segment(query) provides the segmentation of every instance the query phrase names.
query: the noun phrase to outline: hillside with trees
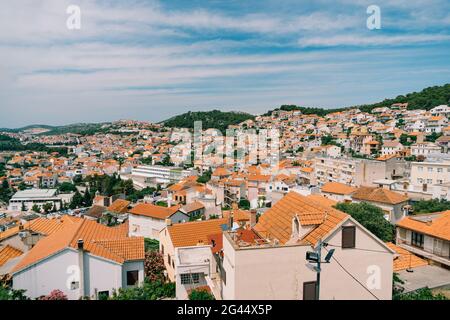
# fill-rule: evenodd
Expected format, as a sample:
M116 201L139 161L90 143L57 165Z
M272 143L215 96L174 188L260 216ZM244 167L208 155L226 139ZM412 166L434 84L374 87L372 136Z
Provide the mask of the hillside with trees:
M194 121L202 121L202 129L214 128L219 130L224 134L226 129L229 125L235 125L240 123L249 119L254 119L255 116L247 113L230 111L232 112L224 112L217 110L211 110L213 111L201 112L188 112L171 118L163 122L165 126L170 127L174 127L187 128L194 129Z
M450 104L450 83L440 86L435 86L426 88L419 92L414 92L403 95L400 95L394 98L386 99L380 102L372 104L358 105L342 108L327 109L316 107L308 107L293 105L283 105L276 109L267 112L265 115L269 115L278 110L287 111L299 110L304 114L316 114L320 116L324 116L327 114L352 108L358 108L364 112L370 112L374 109L380 107L389 107L393 104L398 103L408 103L408 110L422 109L429 110L436 106Z

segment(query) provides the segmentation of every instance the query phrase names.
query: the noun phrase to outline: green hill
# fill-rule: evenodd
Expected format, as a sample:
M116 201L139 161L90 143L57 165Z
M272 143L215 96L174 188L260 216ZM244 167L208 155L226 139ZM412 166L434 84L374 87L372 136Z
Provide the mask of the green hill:
M233 125L238 124L246 120L250 119L254 119L255 116L247 113L230 111L232 112L224 112L217 110L211 110L213 111L201 112L188 112L171 118L167 120L162 122L165 126L170 127L190 128L194 128L194 121L202 121L202 128L205 129L214 128L218 129L224 133L226 129L229 125Z
M450 84L446 84L441 86L435 86L426 88L419 92L415 92L404 95L400 95L394 98L384 100L380 102L372 104L359 105L343 108L333 109L329 109L291 105L284 105L279 108L269 111L264 115L269 115L276 110L282 110L286 111L299 110L304 114L316 114L321 116L338 111L353 108L358 108L364 112L369 112L375 108L380 107L389 107L393 104L398 103L408 103L408 110L422 109L429 110L436 106L450 103Z

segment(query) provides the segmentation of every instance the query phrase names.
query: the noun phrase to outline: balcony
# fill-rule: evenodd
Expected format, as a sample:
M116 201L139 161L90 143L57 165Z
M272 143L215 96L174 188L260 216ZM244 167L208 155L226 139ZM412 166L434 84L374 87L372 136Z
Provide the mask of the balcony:
M448 266L446 267L450 267L450 259L438 255L424 250L424 249L417 247L411 245L406 243L402 241L398 243L398 247L399 246L415 254L425 258L439 263Z

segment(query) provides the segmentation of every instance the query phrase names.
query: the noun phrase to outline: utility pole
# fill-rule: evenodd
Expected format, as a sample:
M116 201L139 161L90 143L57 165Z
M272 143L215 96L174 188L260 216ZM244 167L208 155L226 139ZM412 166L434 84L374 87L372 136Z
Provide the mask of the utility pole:
M320 296L320 286L321 264L322 264L321 257L321 253L322 247L326 247L328 243L323 243L321 239L318 241L317 248L313 251L308 251L306 254L306 260L311 263L315 263L316 265L312 265L308 264L307 267L308 266L316 272L316 280L315 295L317 300L319 300ZM326 256L323 262L324 263L330 263L331 258L335 250L331 248Z
M320 300L320 282L321 264L321 258L322 240L320 239L319 238L318 247L316 250L317 255L318 257L316 275L316 299L319 300Z

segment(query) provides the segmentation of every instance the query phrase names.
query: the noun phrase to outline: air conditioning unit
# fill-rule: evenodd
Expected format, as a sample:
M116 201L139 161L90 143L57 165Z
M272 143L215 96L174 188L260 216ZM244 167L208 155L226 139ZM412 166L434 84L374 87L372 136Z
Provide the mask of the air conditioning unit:
M18 234L21 239L26 238L28 236L28 232L24 231L20 232Z

